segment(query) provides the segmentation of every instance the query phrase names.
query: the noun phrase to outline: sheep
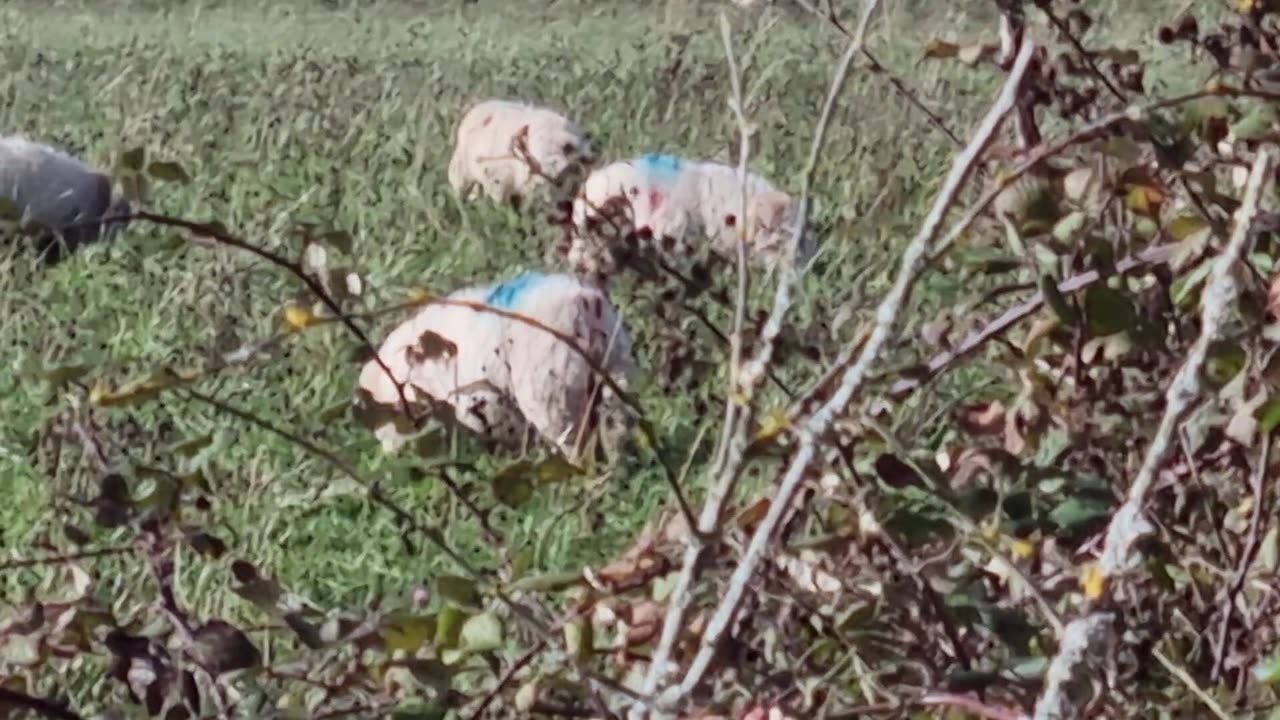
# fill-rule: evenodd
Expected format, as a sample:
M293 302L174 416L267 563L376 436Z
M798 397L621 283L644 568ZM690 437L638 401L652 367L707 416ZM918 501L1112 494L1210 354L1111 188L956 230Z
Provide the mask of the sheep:
M608 245L612 240L599 241L599 233L625 235L634 230L640 237L651 237L663 252L688 253L691 241L708 240L713 250L731 258L736 257L737 227L741 212L743 187L736 167L715 162L690 160L671 155L653 153L607 165L589 174L573 203L572 216L575 237L570 250L570 262L582 268L591 261L592 243ZM746 177L748 257L755 266L771 267L776 264L790 239L796 204L790 195L777 189L762 176L748 172ZM600 209L623 199L630 211L617 228L610 228ZM798 261L806 262L813 252L812 234L806 233L798 250Z
M489 361L492 349L501 343L502 328L498 316L457 305L429 304L408 321L395 328L382 343L377 354L394 376L394 382L376 360L365 362L357 383L378 404L396 407L401 403L401 392L395 382L403 383L404 400L413 405L442 401L453 405L456 422L479 435L490 437L503 444L510 444L523 430L523 424L508 421L515 415L500 390L509 384L502 376L505 366ZM375 431L385 451L393 451L403 444L404 438L393 425L386 424ZM449 300L483 303L491 288L462 288L448 296ZM430 349L429 332L455 345L447 352Z
M465 200L474 200L481 192L493 202L506 202L518 207L524 198L549 188L560 192L577 184L586 168L594 164L595 154L590 137L575 123L552 109L508 100L486 100L471 106L464 114L457 128L455 149L448 165L448 181L455 192Z
M113 195L111 178L68 154L22 136L0 136L0 198L12 204L24 222L33 222L44 228L36 240L36 247L46 265L57 263L80 246L100 240L110 240L127 227L133 209L127 199ZM94 222L105 217L117 219L104 225Z
M503 447L514 447L529 426L572 461L578 460L591 430L600 430L603 451L615 456L626 420L621 398L599 378L589 362L572 347L541 327L469 306L430 304L389 334L377 354L403 388L408 403L450 406L457 423ZM610 375L619 388L625 389L634 375L631 340L606 292L568 275L531 272L499 283L463 288L447 296L447 300L478 304L517 314L574 338L577 346ZM400 404L400 391L375 358L363 365L357 385L379 404L395 407ZM385 451L396 451L406 437L388 423L376 431Z

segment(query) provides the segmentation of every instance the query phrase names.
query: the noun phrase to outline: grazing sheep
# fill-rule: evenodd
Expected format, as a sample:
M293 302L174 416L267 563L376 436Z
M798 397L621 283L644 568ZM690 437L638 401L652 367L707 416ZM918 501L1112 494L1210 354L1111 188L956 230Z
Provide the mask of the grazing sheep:
M650 236L663 252L687 253L691 242L701 239L709 240L713 250L731 259L736 256L737 227L743 199L737 168L720 163L688 160L670 155L652 153L631 160L616 162L596 170L587 177L573 205L572 220L577 237L570 251L570 261L579 266L592 252L585 248L603 232L611 237L634 230L641 236ZM789 240L796 207L792 198L755 173L746 174L748 256L754 265L768 267L777 263ZM610 228L599 209L623 199L631 211L619 228ZM799 261L805 262L812 253L812 236L807 233L799 249Z
M456 145L448 167L448 182L462 198L469 200L482 192L493 202L509 202L517 207L524 198L549 187L562 192L581 179L581 175L594 161L594 152L590 138L573 122L554 110L506 100L487 100L474 105L463 116L456 133ZM515 148L523 144L523 157Z
M590 431L601 430L604 450L614 455L625 422L621 399L601 381L589 362L570 346L541 327L471 307L431 304L392 332L379 350L379 356L403 386L409 403L445 403L459 423L478 434L510 448L522 438L526 423L571 459L577 460ZM521 315L575 339L576 344L624 389L634 373L631 341L605 291L567 275L528 273L504 282L462 289L448 295L449 300L477 303ZM395 384L374 359L363 366L358 383L379 404L397 407L401 400ZM393 451L405 440L394 427L384 426L377 431L385 450Z
M0 199L10 202L23 218L47 229L37 239L36 246L46 264L56 263L84 244L112 238L127 226L131 207L126 199L113 196L111 178L64 152L20 136L0 136ZM104 225L94 222L105 217L122 217L126 219Z

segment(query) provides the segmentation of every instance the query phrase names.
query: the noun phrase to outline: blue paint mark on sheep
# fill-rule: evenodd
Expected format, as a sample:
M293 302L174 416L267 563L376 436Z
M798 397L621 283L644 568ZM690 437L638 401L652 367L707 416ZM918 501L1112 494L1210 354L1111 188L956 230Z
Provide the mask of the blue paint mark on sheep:
M486 298L486 304L505 310L512 310L518 305L522 298L544 278L542 273L530 272L500 283L490 291Z
M684 160L674 155L657 153L649 153L638 158L634 163L636 167L646 174L659 181L673 181L682 173L684 165Z

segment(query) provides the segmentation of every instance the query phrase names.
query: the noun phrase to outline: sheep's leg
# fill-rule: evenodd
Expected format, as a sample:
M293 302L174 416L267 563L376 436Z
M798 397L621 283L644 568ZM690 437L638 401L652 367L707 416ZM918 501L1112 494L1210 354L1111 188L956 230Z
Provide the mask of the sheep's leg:
M55 231L43 231L31 241L37 253L38 260L45 266L51 267L63 261L69 256L71 249L71 244L63 234Z

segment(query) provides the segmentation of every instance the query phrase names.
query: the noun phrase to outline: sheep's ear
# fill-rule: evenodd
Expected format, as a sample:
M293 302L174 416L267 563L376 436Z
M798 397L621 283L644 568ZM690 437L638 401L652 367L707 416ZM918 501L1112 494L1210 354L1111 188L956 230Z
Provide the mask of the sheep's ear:
M767 191L756 195L753 200L753 208L756 219L762 225L768 228L776 228L782 226L785 222L792 203L790 196L782 191Z

